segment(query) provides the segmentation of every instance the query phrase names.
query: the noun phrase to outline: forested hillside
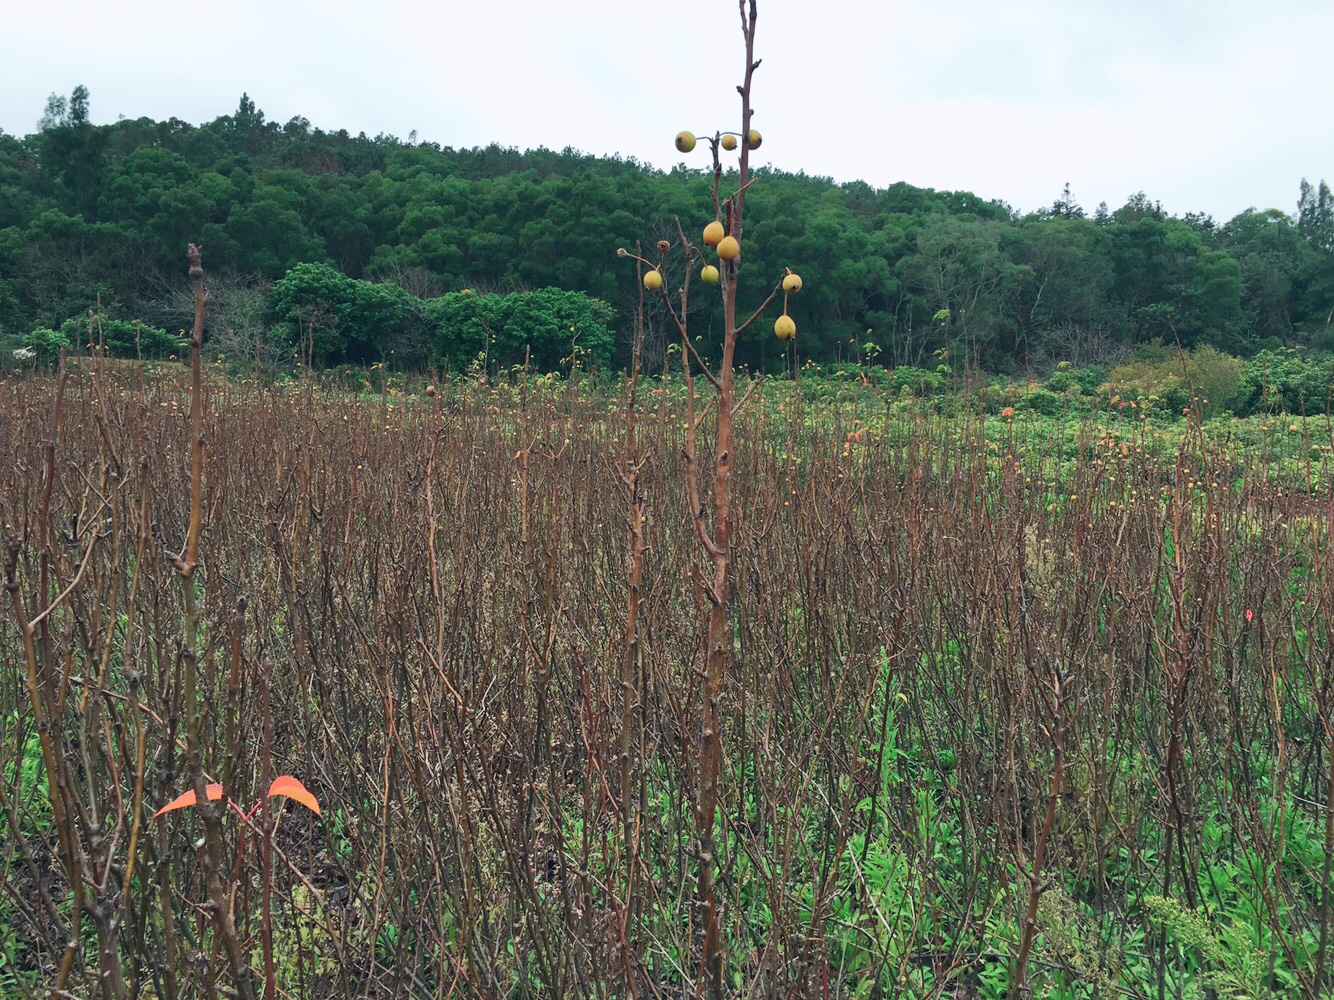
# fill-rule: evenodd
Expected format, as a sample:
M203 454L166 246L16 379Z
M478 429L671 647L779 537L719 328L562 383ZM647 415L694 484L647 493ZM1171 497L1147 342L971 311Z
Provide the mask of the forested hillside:
M273 123L244 95L236 111L202 125L144 119L92 125L87 91L80 87L68 99L53 97L35 133L21 138L0 133L0 336L4 345L73 339L89 307L100 301L106 319L171 331L182 325L178 275L186 241L202 242L215 280L212 339L221 354L291 359L299 327L317 363L466 364L484 350L502 364L532 342L541 365L557 367L576 350L593 365L619 361L638 287L615 249L675 236L674 217L693 235L711 214L702 158L664 173L636 162L564 150L456 149L394 138L322 131L303 118ZM1172 218L1142 192L1115 209L1081 209L1067 187L1046 210L1023 215L973 196L896 184L887 189L762 169L748 204L744 263L752 275L778 274L780 262L800 266L807 290L793 303L803 357L830 362L849 355L851 338L874 342L886 364L922 364L941 348L964 351L993 372L1115 360L1146 341L1212 346L1240 356L1279 346L1334 347L1334 198L1326 185L1293 178L1293 210L1263 206L1223 222L1196 215ZM778 358L772 337L755 328L741 347L741 360L763 366ZM744 286L757 301L768 289L753 279ZM125 332L114 349L133 349Z

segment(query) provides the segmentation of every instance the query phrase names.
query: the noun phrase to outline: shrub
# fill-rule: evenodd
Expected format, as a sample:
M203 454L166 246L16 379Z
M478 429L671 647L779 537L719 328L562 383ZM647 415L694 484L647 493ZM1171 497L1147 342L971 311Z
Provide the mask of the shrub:
M906 389L918 395L932 395L943 391L946 385L945 376L938 371L930 371L913 366L901 366L894 369L890 376L890 385L897 393Z
M0 333L0 369L29 366L35 361L36 352L26 345L24 337L5 334Z
M1155 348L1142 350L1135 360L1113 369L1106 384L1108 392L1130 399L1155 403L1178 415L1191 404L1192 388L1206 416L1245 402L1246 394L1242 391L1247 367L1240 360L1208 346L1202 346L1185 357L1167 355L1165 349Z
M38 364L47 365L54 364L61 348L68 348L71 344L66 334L62 331L39 327L34 329L25 335L23 339L25 348L34 352L34 359Z
M1017 408L1045 416L1054 416L1061 412L1063 402L1059 396L1045 389L1037 389L1020 397L1016 404Z
M94 321L93 342L104 344L109 354L115 357L134 358L138 356L165 357L175 351L180 345L180 340L163 329L154 327L132 320L114 319L104 316L97 316ZM69 344L79 344L81 339L88 337L88 321L86 316L76 316L68 319L61 325L60 331Z
M471 292L450 293L427 301L426 310L432 338L431 359L437 365L446 363L457 369L467 360L485 352L493 369L523 363L526 351L531 350L531 365L535 371L545 372L568 369L574 359L584 370L601 370L609 366L615 337L611 328L615 312L602 300L577 292L549 288L500 296L495 294L478 295Z
M1082 392L1087 395L1095 394L1108 377L1105 367L1098 365L1091 365L1079 369L1075 374L1075 378Z
M611 325L615 312L601 300L580 293L553 288L544 288L535 291L514 293L500 299L496 308L496 346L500 349L501 359L513 364L522 363L526 351L531 350L531 363L535 369L546 372L569 368L576 359L580 368L602 369L609 364L614 341Z
M1189 395L1179 369L1175 371L1170 362L1150 360L1137 360L1115 367L1109 374L1108 381L1103 388L1108 394L1137 400L1141 403L1152 403L1178 415L1189 402Z
M802 378L809 380L811 384L826 381L838 385L842 389L854 389L858 391L882 390L893 387L890 371L881 365L873 363L859 364L852 362L838 362L821 365L809 364L802 367Z
M1060 394L1068 391L1072 388L1078 387L1078 382L1075 373L1063 366L1053 373L1043 384L1043 388L1048 392Z
M1215 413L1232 408L1244 380L1246 369L1244 362L1209 345L1204 345L1195 349L1188 358L1186 368L1191 384L1199 397L1206 413Z
M495 336L496 312L500 297L494 294L478 295L468 290L436 297L426 303L428 322L432 332L431 364L459 370L470 360L486 353Z
M1010 405L1015 395L1015 391L1004 385L986 384L977 387L973 392L972 396L976 411L983 413L996 413L1002 410L1005 406Z
M1285 349L1276 351L1263 351L1245 365L1243 383L1238 394L1248 411L1306 413L1324 413L1327 408L1331 389L1334 385L1334 360L1317 358L1299 349Z

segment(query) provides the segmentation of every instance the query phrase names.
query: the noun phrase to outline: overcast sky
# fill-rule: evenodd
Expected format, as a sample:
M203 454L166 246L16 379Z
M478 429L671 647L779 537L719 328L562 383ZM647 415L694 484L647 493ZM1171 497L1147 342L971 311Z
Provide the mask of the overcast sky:
M1222 222L1248 207L1294 210L1301 178L1334 180L1334 0L760 0L754 104L765 142L757 157L779 168L886 186L899 180L936 189L968 190L1025 211L1051 204L1066 181L1089 212L1102 200L1114 209L1141 189L1172 213L1207 212ZM0 5L0 129L19 136L34 131L49 94L87 85L95 123L144 116L202 122L234 111L244 90L271 121L303 116L318 128L392 134L459 147L489 144L617 153L665 168L682 159L671 143L677 130L737 129L743 56L736 0L437 0L431 3L396 0L212 0L208 3L65 0L57 5L17 0ZM704 165L702 148L686 161Z

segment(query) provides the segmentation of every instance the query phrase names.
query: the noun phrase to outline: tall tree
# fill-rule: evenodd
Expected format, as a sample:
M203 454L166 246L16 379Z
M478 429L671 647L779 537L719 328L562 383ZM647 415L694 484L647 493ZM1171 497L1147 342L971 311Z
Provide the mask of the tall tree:
M1083 208L1076 202L1072 194L1070 185L1067 180L1060 196L1053 203L1049 212L1052 217L1064 219L1082 219L1086 216Z
M1334 197L1324 180L1313 186L1303 178L1301 182L1297 229L1313 252L1308 258L1299 278L1302 320L1302 332L1315 343L1327 349L1334 349Z
M1020 225L1009 228L1002 246L1011 259L1028 270L1010 303L1016 319L1016 338L1013 348L1017 359L1027 364L1042 364L1073 359L1061 356L1072 330L1113 332L1123 325L1108 298L1114 281L1107 230L1086 219L1080 214L1050 218L1031 216Z
M1013 263L1000 249L1001 223L972 216L937 216L929 219L917 237L917 253L900 261L900 274L913 293L940 322L941 346L954 348L956 342L970 354L978 352L990 362L993 348L1011 321L1007 303L1025 278L1027 269Z
M1303 240L1292 217L1276 209L1261 211L1248 209L1225 224L1220 231L1220 244L1241 266L1243 284L1242 307L1251 347L1257 347L1267 341L1288 341L1293 335L1297 305L1298 279L1313 251Z
M1334 195L1323 178L1318 185L1313 185L1303 178L1301 182L1297 222L1298 231L1315 249L1334 254Z
M48 102L48 114L43 116L43 122L50 122L52 126L43 131L43 170L53 180L52 189L62 207L71 214L80 214L89 222L97 221L97 199L106 161L103 151L107 137L106 131L91 125L89 109L89 93L86 87L80 85L75 88L62 114L59 103Z

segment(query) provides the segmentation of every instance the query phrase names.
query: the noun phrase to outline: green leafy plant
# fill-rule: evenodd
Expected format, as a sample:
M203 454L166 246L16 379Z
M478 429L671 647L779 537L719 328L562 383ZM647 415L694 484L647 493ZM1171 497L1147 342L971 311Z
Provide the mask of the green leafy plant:
M35 328L27 333L23 339L25 348L33 353L36 363L49 366L54 364L61 349L65 349L71 347L71 340L65 332L44 328Z

